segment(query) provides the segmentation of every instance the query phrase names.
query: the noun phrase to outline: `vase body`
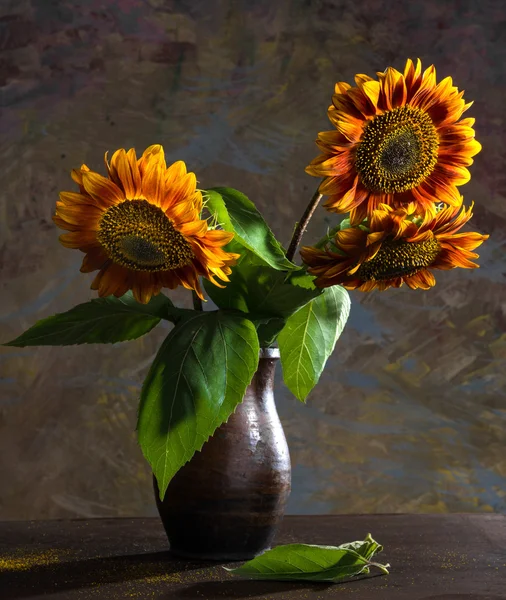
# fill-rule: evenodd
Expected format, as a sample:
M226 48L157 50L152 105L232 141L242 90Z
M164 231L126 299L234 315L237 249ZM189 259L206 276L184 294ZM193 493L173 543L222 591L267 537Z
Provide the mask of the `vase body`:
M169 540L171 552L183 557L217 560L248 560L269 548L283 517L291 483L291 470L288 446L276 409L273 392L275 367L279 357L279 349L261 349L258 368L239 405L226 423L222 424L198 452L177 473L169 484L164 500L160 502L157 483L154 478L155 496L159 513Z

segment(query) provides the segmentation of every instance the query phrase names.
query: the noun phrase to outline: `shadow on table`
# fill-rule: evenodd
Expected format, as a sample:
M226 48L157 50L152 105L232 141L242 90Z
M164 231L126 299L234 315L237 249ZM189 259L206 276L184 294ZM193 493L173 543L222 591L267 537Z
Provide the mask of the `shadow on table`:
M178 598L186 598L190 599L201 598L232 598L236 599L249 598L270 598L272 594L284 592L288 593L298 591L309 591L313 593L317 591L324 591L336 585L332 583L286 582L276 581L233 580L229 581L216 581L193 584L178 590ZM174 598L174 593L168 592L169 593L157 595L157 600L170 600Z
M91 588L113 583L143 581L151 583L179 583L185 577L185 573L214 566L216 562L204 561L195 561L177 558L168 551L141 554L70 560L64 562L47 565L39 565L21 570L0 570L0 599L6 600L42 595L46 593L68 591L81 588Z
M266 598L275 593L283 592L308 591L312 593L325 591L330 588L353 582L354 586L360 586L360 581L370 580L383 575L381 573L350 578L337 583L329 582L280 581L270 580L254 580L238 579L223 581L207 581L190 585L178 591L178 598L218 598L222 597L231 598ZM157 600L169 600L175 597L172 593L157 595Z

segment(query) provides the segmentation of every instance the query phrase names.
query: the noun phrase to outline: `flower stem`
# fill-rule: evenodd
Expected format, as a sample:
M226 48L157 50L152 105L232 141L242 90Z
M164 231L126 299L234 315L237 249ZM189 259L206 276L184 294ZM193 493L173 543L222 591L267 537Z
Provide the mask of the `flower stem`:
M203 311L203 306L201 298L198 296L194 290L192 290L192 297L194 310L199 311Z
M388 575L389 573L388 568L390 568L390 564L388 563L385 565L384 565L374 562L368 561L369 566L374 566L381 570L383 573Z
M288 260L292 261L298 246L303 235L310 220L322 197L317 188L300 220L296 226L289 246L286 255Z
M314 247L320 249L325 247L328 243L334 239L336 234L340 229L340 225L337 225L337 226L329 230L327 234L320 240L315 244L314 243Z

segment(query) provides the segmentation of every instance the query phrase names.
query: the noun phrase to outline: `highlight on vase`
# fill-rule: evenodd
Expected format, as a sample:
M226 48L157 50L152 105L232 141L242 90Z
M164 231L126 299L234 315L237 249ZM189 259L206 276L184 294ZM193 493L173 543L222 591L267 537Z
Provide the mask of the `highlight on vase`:
M188 173L184 161L178 161L167 167L162 146L153 144L137 159L135 150L118 149L112 156L110 163L105 159L108 177L95 173L83 164L80 169L72 171L72 177L79 186L80 192L61 192L53 220L57 226L70 232L60 236L61 243L68 248L76 248L86 253L80 270L84 273L100 270L90 286L102 297L112 295L119 297L131 289L136 300L145 304L163 288L173 289L181 285L196 292L200 298L204 299L198 277L203 276L219 287L223 287L216 279L226 282L240 254L225 251L223 247L234 237L233 233L211 228L207 220L201 218L203 203L202 192L196 188L195 173Z
M344 82L337 82L328 115L336 130L319 133L316 143L322 153L305 168L308 174L324 178L319 187L319 193L328 197L324 205L327 210L337 213L349 213L352 225L360 223L381 203L397 207L414 201L420 214L435 214L434 201L442 202L454 207L460 206L461 196L457 188L471 179L468 168L473 162L472 157L480 151L481 145L474 138L474 118L459 119L472 103L466 103L449 76L436 84L436 69L432 65L422 72L421 62L408 59L402 73L391 67L377 74L377 81L362 73L355 76L356 87Z

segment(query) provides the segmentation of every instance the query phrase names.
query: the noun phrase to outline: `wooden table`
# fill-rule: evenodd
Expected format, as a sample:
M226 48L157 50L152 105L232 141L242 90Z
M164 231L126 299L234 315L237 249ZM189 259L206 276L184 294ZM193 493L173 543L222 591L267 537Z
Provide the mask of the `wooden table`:
M404 600L506 600L506 515L357 515L335 516L287 516L277 540L279 544L297 542L335 545L363 538L369 533L386 548L377 560L391 563L391 575L374 576L340 584L318 584L254 581L236 579L215 563L190 561L171 557L164 532L158 519L119 519L65 520L0 523L0 599L25 598L53 598L74 600L101 599L113 600L130 598L168 600L176 599L257 598L268 600L307 599Z

